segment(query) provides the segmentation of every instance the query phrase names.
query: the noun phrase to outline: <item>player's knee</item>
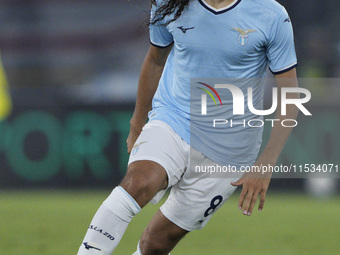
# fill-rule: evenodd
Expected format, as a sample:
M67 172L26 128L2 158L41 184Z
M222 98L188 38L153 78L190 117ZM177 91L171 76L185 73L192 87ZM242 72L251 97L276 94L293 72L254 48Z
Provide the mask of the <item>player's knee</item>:
M148 193L152 192L153 186L156 186L152 177L146 174L140 173L131 173L126 175L121 184L122 187L126 188L127 192L135 193L139 194L144 193Z
M122 181L121 185L137 202L139 204L142 206L143 202L142 203L141 199L144 200L148 198L148 197L152 198L153 193L150 186L151 186L148 179L138 175L139 176L130 176Z
M158 238L152 238L152 236L148 235L143 235L140 241L140 245L141 253L144 255L168 255L170 251L170 243L165 240L161 240Z
M142 207L151 200L154 195L160 190L166 188L165 182L166 180L166 174L161 175L155 171L151 171L143 167L138 167L130 165L127 173L120 185L136 200L138 204Z

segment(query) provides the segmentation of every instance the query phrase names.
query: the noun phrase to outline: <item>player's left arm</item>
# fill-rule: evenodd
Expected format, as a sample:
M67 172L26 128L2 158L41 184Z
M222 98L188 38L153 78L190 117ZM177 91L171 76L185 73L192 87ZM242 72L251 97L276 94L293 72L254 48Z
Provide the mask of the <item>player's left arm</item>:
M281 125L281 121L285 119L296 119L298 112L298 108L294 105L287 105L286 115L281 115L281 100L279 100L275 118L279 120L274 122L269 140L260 156L258 158L254 165L260 169L261 166L275 166L279 156L292 130L292 127L285 127ZM245 174L241 179L236 182L230 183L235 186L243 186L240 196L238 205L240 210L242 209L243 214L250 216L257 201L258 196L260 196L259 211L263 209L267 191L272 175L270 171L265 173L260 172L250 172ZM279 95L282 87L298 87L295 67L293 69L281 74L275 75L276 81L278 87ZM289 98L299 98L299 93L291 93L286 96Z

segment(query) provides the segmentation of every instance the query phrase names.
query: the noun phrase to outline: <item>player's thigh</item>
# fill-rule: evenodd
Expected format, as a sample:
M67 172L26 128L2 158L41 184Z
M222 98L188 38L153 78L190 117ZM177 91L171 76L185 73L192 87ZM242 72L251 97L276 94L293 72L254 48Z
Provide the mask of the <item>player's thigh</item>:
M171 221L180 227L188 231L191 231L197 229L201 229L205 226L212 216L228 199L237 188L233 186L230 183L239 179L241 175L225 176L222 178L213 176L208 172L198 173L200 172L195 172L195 166L198 165L203 166L216 165L216 163L212 161L197 151L191 148L190 166L181 179L172 189L168 198L164 204L160 209L165 216Z
M143 255L158 254L162 254L167 255L188 232L175 224L168 219L163 215L161 211L158 211L152 219L144 231L141 238L140 243L140 247Z
M183 174L187 165L190 146L186 143L173 131L169 125L161 121L151 121L145 125L140 135L136 141L132 149L129 160L127 173L121 184L136 201L142 206L150 201L156 203L164 194L166 188L175 185Z

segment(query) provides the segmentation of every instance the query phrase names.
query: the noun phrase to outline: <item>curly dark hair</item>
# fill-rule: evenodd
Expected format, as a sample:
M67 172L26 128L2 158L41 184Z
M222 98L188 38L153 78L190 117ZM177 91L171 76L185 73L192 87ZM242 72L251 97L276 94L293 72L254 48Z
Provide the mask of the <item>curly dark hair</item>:
M165 26L179 18L184 8L188 5L190 0L167 0L160 6L154 14L154 16L150 23L152 25L162 20L168 15L175 13L174 18L170 20L164 24ZM156 0L151 0L152 5L156 5Z

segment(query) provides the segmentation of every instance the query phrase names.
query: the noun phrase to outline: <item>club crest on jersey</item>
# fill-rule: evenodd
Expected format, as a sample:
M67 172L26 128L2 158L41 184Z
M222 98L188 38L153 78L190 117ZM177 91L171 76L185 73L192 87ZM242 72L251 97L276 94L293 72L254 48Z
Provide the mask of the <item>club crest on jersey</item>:
M249 39L248 34L253 33L251 32L255 32L258 30L250 29L244 30L240 28L234 27L231 28L239 33L238 40L238 44L242 47L246 46L248 43Z
M137 153L140 147L140 145L141 145L147 142L148 141L143 141L145 142L140 142L139 144L135 144L132 149L131 154L134 155Z

